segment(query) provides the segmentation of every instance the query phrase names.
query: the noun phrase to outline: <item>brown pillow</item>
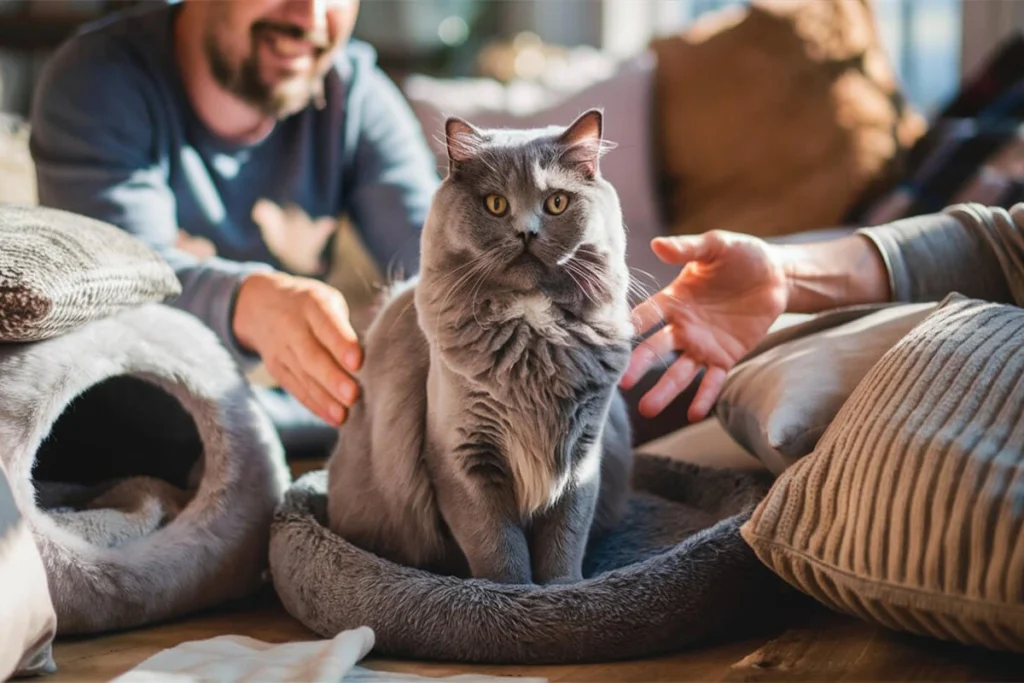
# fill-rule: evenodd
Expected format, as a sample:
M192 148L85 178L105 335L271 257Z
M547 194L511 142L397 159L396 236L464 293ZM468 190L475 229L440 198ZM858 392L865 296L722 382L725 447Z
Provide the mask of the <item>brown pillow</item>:
M681 33L657 39L650 44L657 58L654 101L655 141L672 233L693 234L716 228L767 236L839 224L847 210L861 199L879 194L894 185L907 150L926 129L925 119L906 105L880 39L869 3L859 0L756 0L745 8L734 8L706 17Z
M13 342L35 341L61 334L92 320L109 316L125 308L162 300L180 293L180 283L170 266L146 245L125 231L103 222L60 210L14 204L0 204L0 341Z
M857 387L812 453L785 471L740 532L762 561L787 581L827 605L889 628L998 649L1024 651L1024 309L972 300L953 295L886 353Z

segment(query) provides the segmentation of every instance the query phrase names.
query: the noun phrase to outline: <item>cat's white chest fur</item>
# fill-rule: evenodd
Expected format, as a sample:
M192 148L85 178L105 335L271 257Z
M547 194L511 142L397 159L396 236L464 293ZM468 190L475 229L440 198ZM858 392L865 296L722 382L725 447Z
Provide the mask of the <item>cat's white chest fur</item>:
M540 292L518 298L510 303L501 316L501 321L522 320L532 328L537 334L550 342L565 344L575 343L567 330L565 321L551 300ZM589 316L599 322L607 330L614 330L615 335L625 339L631 335L632 329L627 312L621 313L614 304L606 304ZM600 336L588 325L577 325L575 329L577 336L592 344L601 345L608 343L607 339Z
M557 473L551 467L551 463L536 450L536 444L529 446L513 436L509 438L509 459L515 484L519 511L525 520L540 512L547 509L561 499L568 485L575 479L582 483L588 483L600 475L603 429L599 429L596 439L574 468ZM543 444L543 453L553 453L557 445L553 439Z
M505 320L521 319L543 337L553 340L559 340L565 338L566 334L564 329L560 326L558 316L550 299L543 294L537 293L515 299L505 312Z

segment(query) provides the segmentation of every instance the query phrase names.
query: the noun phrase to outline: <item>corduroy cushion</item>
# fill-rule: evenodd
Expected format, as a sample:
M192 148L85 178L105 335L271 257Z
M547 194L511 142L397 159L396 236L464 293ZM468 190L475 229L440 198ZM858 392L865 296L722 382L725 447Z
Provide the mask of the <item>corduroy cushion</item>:
M1024 651L1024 309L951 296L880 359L846 402L812 454L786 470L740 532L762 561L787 581L827 605L890 628L997 649Z
M124 309L162 300L180 293L180 283L169 265L141 241L115 226L76 214L49 208L0 203L0 341L13 342L37 341L65 333L87 322L108 317Z

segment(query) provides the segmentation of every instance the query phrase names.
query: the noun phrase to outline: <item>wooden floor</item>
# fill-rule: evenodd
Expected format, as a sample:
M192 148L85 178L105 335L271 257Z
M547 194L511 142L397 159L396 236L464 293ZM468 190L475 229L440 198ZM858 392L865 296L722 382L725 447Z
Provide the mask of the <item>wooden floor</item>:
M371 656L360 665L374 669L441 677L462 674L541 677L553 681L607 682L710 681L989 681L1024 681L1024 655L1012 655L979 650L887 631L829 611L805 599L782 607L770 630L759 634L655 659L604 664L530 667L466 665L386 660ZM317 639L315 635L286 613L270 589L248 601L169 623L97 638L57 640L53 653L60 671L42 680L48 683L110 680L158 652L187 641L205 639L227 634L247 636L273 643ZM292 462L295 476L321 465L315 462Z
M592 665L544 666L537 667L462 665L388 660L371 657L360 664L369 668L438 677L464 674L542 677L554 681L783 681L1024 681L1024 656L988 652L892 633L807 604L790 610L774 632L649 660ZM53 652L60 671L43 679L47 683L63 681L105 681L122 674L151 655L183 642L228 634L243 635L274 643L317 638L284 611L270 591L246 603L166 624L98 638L57 641Z

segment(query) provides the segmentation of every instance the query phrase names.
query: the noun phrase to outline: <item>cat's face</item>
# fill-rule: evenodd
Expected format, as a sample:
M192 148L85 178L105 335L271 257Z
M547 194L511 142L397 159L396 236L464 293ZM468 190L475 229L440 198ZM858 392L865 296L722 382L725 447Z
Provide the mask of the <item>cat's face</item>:
M450 164L449 173L437 191L423 234L422 271L435 277L451 276L449 286L471 281L476 295L520 294L539 291L565 307L601 306L624 294L626 284L625 237L618 197L613 187L599 175L599 157L608 144L601 139L601 112L588 111L568 127L537 130L478 130L460 119L451 119L445 124Z

